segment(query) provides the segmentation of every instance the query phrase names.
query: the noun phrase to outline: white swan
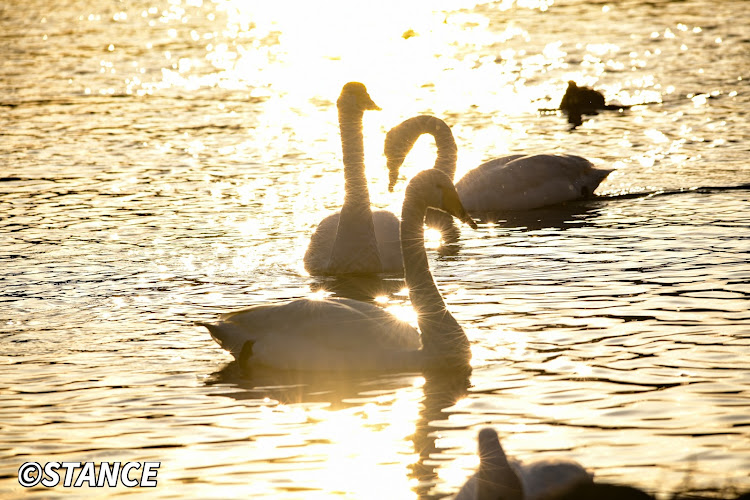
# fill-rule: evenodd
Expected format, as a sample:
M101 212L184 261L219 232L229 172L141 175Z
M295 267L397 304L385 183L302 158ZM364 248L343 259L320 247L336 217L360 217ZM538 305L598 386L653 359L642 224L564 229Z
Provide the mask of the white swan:
M345 198L341 211L323 219L313 234L303 260L305 269L312 275L324 275L382 273L403 273L403 265L399 241L399 219L391 212L380 210L372 213L365 174L362 123L364 111L381 109L372 101L363 83L349 82L343 88L337 103L343 156L345 183Z
M528 463L523 463L507 458L500 444L497 433L491 427L480 430L478 437L478 444L480 459L480 465L477 473L470 477L453 500L540 500L550 498L583 484L593 483L593 476L577 462L563 459L544 460Z
M506 156L491 160L468 172L455 185L464 206L470 212L496 212L516 210L528 210L591 196L596 188L612 170L595 168L591 162L579 156L563 154L520 155ZM438 149L438 159L435 166L453 178L456 167L456 146L450 129L444 121L433 116L421 115L406 120L389 131L386 137L385 148L390 174L389 189L393 189L397 181L400 167L411 148L421 134L428 133L434 136Z
M452 182L443 172L431 169L419 173L408 185L402 209L401 240L406 282L412 304L417 313L421 336L413 327L371 304L343 298L316 300L301 299L281 304L265 304L222 315L218 324L202 324L208 328L214 340L238 359L243 366L264 365L280 369L331 371L378 370L407 370L467 368L470 357L469 342L461 327L447 310L430 272L424 244L424 218L428 206L443 209L472 226L477 227L462 206Z

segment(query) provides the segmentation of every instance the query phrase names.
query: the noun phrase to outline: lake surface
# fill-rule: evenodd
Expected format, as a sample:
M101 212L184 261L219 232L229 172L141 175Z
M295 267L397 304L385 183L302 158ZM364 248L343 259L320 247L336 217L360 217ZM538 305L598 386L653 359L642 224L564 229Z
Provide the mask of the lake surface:
M164 498L440 498L456 491L477 465L476 434L485 425L497 428L507 453L524 460L561 455L578 460L604 481L625 482L665 497L677 490L715 490L723 494L750 489L750 49L750 3L743 1L622 1L383 2L363 7L354 2L106 1L28 2L0 5L0 240L0 415L0 494L5 498L71 496L70 488L20 487L17 472L23 462L160 462L157 488L90 489L86 496L139 495ZM399 213L404 184L389 194L382 145L387 130L409 116L430 112L447 120L459 145L458 177L485 160L508 153L569 152L617 169L598 189L596 200L501 217L474 230L463 226L459 252L445 257L429 248L431 269L450 309L472 340L473 371L469 379L427 379L418 373L345 376L242 372L195 322L213 320L219 312L274 300L330 294L336 283L307 276L301 258L317 223L343 202L343 177L335 101L345 81L363 81L382 111L365 114L366 161L373 205ZM570 79L603 91L608 101L634 107L587 117L576 129L555 111ZM407 177L433 164L434 145L422 138L402 169ZM400 291L378 299L385 308L413 321L407 293Z

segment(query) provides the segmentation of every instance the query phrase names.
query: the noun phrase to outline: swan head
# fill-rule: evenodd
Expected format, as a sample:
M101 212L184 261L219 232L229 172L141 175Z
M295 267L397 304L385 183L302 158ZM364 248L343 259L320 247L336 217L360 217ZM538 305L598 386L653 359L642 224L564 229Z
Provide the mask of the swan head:
M433 168L418 173L410 182L405 193L405 197L410 198L421 199L424 204L424 209L433 208L446 212L464 222L476 230L477 225L465 209L463 205L452 181L444 172Z
M480 460L479 470L469 481L456 498L462 500L471 498L473 500L523 500L524 492L521 480L511 466L498 438L496 431L490 428L484 428L478 434L478 448Z
M364 84L357 82L348 82L343 87L337 102L337 106L340 111L354 112L359 113L369 110L380 110L382 109L373 102Z

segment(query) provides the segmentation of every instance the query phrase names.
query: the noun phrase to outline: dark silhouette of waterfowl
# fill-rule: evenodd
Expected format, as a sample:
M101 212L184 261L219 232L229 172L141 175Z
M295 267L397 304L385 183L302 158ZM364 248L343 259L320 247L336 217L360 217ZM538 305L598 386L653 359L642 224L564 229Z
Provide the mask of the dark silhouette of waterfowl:
M602 110L617 110L630 108L627 105L606 104L605 99L602 93L589 87L580 87L572 80L568 82L568 86L559 106L560 110L567 114L569 122L575 125L581 125L583 115L595 115Z

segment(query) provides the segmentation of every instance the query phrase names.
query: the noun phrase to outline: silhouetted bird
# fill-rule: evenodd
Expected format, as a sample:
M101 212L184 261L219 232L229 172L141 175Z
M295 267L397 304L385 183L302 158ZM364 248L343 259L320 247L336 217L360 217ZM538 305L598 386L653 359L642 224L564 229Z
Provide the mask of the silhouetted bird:
M588 87L579 87L575 82L571 80L559 106L561 110L568 113L589 114L596 114L598 110L606 109L605 100L602 93Z
M604 97L602 93L588 87L580 87L572 80L568 82L568 87L558 108L568 115L568 120L571 124L578 125L582 124L582 115L588 114L593 115L597 114L601 110L616 110L628 108L630 106L618 105L606 105Z

